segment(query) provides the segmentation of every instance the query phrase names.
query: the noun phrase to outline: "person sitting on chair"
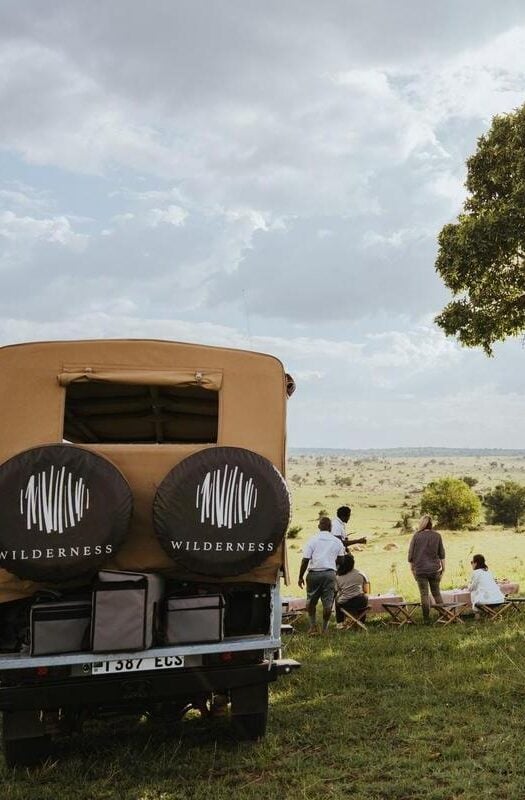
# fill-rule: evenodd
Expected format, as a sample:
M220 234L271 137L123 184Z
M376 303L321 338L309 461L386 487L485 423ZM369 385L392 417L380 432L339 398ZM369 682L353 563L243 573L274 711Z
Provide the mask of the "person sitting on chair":
M505 598L488 567L482 554L474 554L471 563L473 569L471 581L469 587L471 595L471 601L474 608L478 605L497 605L505 602Z
M341 625L345 622L345 616L343 610L355 616L359 616L360 620L364 622L366 616L364 612L368 604L368 598L367 594L370 590L370 585L367 576L355 568L355 560L353 555L347 553L342 559L338 567L336 577L336 622Z

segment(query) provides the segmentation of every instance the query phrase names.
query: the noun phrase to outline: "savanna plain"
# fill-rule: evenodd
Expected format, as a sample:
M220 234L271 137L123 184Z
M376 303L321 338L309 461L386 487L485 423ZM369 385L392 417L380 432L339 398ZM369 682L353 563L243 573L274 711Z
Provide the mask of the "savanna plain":
M149 720L126 717L90 723L53 760L33 771L2 768L2 797L11 800L70 800L157 800L245 798L352 798L356 800L468 800L480 798L519 800L525 796L525 611L494 624L468 621L463 625L443 627L417 625L397 631L372 618L367 634L331 630L326 637L307 638L303 621L286 641L284 655L302 662L302 669L272 687L268 736L258 744L236 743L226 718L206 722L192 714L178 726L169 728ZM353 509L348 534L367 537L367 544L354 549L357 566L368 574L375 594L393 590L413 600L417 593L406 560L410 531L418 517L421 492L427 482L447 475L476 478L475 491L484 494L506 479L525 484L525 456L486 455L354 458L343 454L290 454L287 472L295 506L289 548L290 586L282 588L285 595L301 595L296 583L303 542L315 531L320 513L333 516L337 507L349 503ZM525 594L525 531L486 525L483 520L462 532L442 531L447 554L443 588L467 584L472 553L482 552L495 576L519 581Z

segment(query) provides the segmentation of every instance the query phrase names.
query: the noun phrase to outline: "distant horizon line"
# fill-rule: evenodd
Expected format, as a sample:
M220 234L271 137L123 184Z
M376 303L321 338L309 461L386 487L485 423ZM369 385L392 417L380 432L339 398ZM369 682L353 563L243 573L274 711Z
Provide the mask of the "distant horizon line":
M339 453L354 454L373 453L377 454L382 453L418 453L427 455L436 454L450 455L457 454L502 455L525 455L525 448L517 448L473 447L420 446L371 447L355 448L314 447L302 446L299 447L291 446L287 449L289 453Z

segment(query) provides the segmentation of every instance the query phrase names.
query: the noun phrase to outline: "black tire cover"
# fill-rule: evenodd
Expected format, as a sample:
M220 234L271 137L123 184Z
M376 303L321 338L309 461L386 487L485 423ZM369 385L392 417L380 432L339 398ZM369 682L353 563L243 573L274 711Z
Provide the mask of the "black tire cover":
M201 451L186 458L171 470L158 488L154 501L153 511L155 532L163 548L180 570L208 576L223 577L233 576L249 571L260 564L275 552L285 533L290 519L290 498L284 479L269 460L249 450L233 447L219 447Z
M93 573L119 549L129 527L133 504L132 492L121 472L106 458L82 448L66 444L51 444L33 448L16 455L0 465L0 566L20 577L41 581L63 581Z

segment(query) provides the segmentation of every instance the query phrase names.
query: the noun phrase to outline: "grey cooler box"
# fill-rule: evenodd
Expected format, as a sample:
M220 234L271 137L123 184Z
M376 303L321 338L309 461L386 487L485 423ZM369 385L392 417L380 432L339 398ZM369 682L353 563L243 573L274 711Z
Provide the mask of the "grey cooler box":
M82 601L64 601L36 604L31 607L30 616L30 655L35 656L88 651L90 646L91 600Z
M224 624L224 600L221 594L215 595L199 595L183 597L172 597L167 599L165 621L165 644L210 643L222 641Z
M100 572L93 596L92 637L92 650L97 653L110 652L139 651L151 648L157 630L161 599L163 592L163 580L160 576L149 573L139 573L107 570Z

